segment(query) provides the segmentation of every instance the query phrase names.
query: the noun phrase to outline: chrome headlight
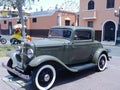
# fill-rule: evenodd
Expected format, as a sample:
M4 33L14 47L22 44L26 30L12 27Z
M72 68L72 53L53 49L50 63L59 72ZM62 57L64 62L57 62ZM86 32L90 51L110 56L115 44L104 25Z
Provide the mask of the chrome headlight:
M20 54L22 50L23 49L19 46L17 46L16 49L16 54Z
M28 48L27 53L28 58L32 58L34 54L34 53L33 49L29 49Z

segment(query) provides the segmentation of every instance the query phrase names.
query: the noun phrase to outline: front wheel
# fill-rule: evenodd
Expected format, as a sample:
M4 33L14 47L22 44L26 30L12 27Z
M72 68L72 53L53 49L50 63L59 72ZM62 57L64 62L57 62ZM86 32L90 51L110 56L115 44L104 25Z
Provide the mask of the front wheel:
M101 54L98 59L97 67L98 71L104 71L106 69L107 63L107 56L105 54Z
M7 61L7 66L11 68L12 69L13 69L12 66L13 64L12 59L9 59L8 63ZM13 73L7 70L9 74L13 76L13 77L17 77L18 76Z
M39 90L46 90L50 89L53 85L55 81L56 77L56 72L55 68L51 65L43 65L42 67L38 67L36 71L34 72L32 73L34 73L32 78L33 82L33 85Z

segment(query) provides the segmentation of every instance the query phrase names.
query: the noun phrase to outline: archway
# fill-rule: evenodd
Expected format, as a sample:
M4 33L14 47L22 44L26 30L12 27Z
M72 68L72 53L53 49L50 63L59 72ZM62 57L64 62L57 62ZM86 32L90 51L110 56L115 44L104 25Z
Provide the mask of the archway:
M114 22L110 21L109 21L105 23L104 26L103 40L104 41L114 41L115 39L115 26Z

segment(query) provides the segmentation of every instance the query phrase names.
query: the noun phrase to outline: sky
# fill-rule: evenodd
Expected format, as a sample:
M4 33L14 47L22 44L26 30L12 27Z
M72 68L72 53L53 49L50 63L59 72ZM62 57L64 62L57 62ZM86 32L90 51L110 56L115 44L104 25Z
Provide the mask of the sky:
M32 10L30 11L37 11L35 10L40 11L42 7L44 11L45 10L56 8L55 7L57 4L59 9L61 6L62 8L66 8L67 10L68 6L67 8L68 5L70 10L71 9L74 7L78 6L79 5L79 1L81 0L39 0L39 2L37 2L33 3L35 4L31 3Z

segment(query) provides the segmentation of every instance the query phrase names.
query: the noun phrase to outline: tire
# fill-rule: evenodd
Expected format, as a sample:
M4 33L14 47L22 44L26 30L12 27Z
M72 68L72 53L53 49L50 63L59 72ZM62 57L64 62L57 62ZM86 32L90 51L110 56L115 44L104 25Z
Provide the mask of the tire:
M41 90L46 90L50 89L53 85L55 81L56 77L56 72L55 68L51 65L43 65L42 67L38 67L36 71L34 72L32 73L34 73L32 77L33 87L34 85L36 89Z
M7 42L8 41L4 38L2 38L1 41L2 44L6 44Z
M105 54L101 54L98 59L97 68L98 71L104 71L106 69L107 63L107 56Z
M13 69L12 66L13 63L11 59L9 59L8 63L7 61L7 66ZM18 77L18 76L11 72L7 70L10 75L14 77Z

